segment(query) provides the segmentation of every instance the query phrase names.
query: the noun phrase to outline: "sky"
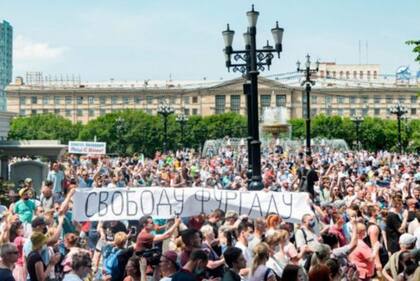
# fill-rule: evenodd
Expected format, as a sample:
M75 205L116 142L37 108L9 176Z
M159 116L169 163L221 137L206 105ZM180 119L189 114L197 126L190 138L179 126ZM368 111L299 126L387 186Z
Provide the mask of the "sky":
M108 81L112 79L123 81L164 80L199 80L205 78L209 80L230 79L240 75L236 73L229 73L225 67L223 51L224 45L221 33L229 22L235 33L233 47L240 50L244 47L242 33L246 31L247 25L246 13L253 2L260 13L257 26L257 42L261 48L268 39L273 44L271 33L276 21L284 28L283 49L280 60L276 56L270 71L266 71L261 75L269 75L294 71L296 60L303 60L308 52L312 58L344 64L372 63L381 65L381 73L393 74L399 66L409 65L413 74L420 68L410 47L404 44L405 40L420 39L420 0L414 0L263 0L152 0L55 0L0 0L0 21L8 20L14 28L14 76L23 75L28 71L41 71L45 75L79 75L83 81ZM359 57L359 40L362 48Z

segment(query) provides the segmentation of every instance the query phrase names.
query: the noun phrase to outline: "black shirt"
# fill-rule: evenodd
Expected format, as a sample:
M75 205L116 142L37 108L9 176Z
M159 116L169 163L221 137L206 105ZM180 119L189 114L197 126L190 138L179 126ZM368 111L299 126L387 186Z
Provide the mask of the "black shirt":
M27 262L27 270L31 281L39 281L37 278L36 274L35 265L37 262L41 262L43 264L44 268L44 270L46 269L46 265L44 264L40 254L38 251L33 251L28 255Z
M12 271L11 271L7 268L0 268L0 280L3 281L15 281L14 277L13 276Z
M315 197L314 186L315 182L319 180L318 177L317 172L313 169L312 168L309 170L305 168L300 168L298 171L298 177L300 180L300 191L302 191L310 193L313 199Z
M401 234L399 231L399 229L402 223L402 221L399 215L393 212L389 212L387 217L385 221L386 221L386 225L385 229L387 240L388 246L388 250L392 253L394 253L400 250L399 243L399 238Z
M180 271L179 271L173 275L172 280L173 281L197 281L200 279L197 279L195 275L188 271L184 269L180 269Z

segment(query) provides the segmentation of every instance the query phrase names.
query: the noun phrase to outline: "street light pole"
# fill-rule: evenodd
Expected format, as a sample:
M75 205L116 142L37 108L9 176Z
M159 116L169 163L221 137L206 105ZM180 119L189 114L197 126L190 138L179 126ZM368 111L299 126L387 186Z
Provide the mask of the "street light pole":
M305 79L301 84L303 87L305 84L306 101L306 154L307 156L311 156L311 134L310 127L311 123L310 102L310 95L312 86L315 85L315 81L311 80L311 74L314 73L318 72L319 68L319 61L316 62L316 67L315 69L311 69L311 63L309 53L306 57L305 68L301 69L300 66L301 64L298 60L297 65L297 71L300 72L304 72L305 76Z
M181 132L181 141L183 148L184 150L186 146L185 147L184 131L184 127L186 124L188 120L188 118L185 114L181 113L176 117L176 121L180 124Z
M167 152L167 147L168 143L167 138L167 120L170 115L174 113L174 109L173 108L166 104L160 104L158 108L158 114L162 115L164 119L164 137L163 148L164 152Z
M261 49L257 49L256 44L256 28L259 12L254 10L254 5L252 5L252 9L246 13L249 25L247 32L244 34L245 50L233 50L232 45L234 35L234 31L229 29L229 23L226 30L222 32L224 38L225 46L224 50L226 67L230 70L231 67L234 72L241 72L249 82L244 84L244 92L247 96L248 131L248 152L249 166L252 170L252 175L248 190L259 190L263 189L261 173L261 143L259 138L258 99L258 79L259 71L263 71L267 68L269 71L272 60L274 57L273 53L277 53L279 58L282 51L282 39L284 29L279 27L277 22L275 27L271 30L275 43L275 48L269 45L268 40L266 45ZM235 63L232 63L231 58L232 54ZM251 94L247 95L248 91Z
M406 107L402 105L398 102L398 104L397 105L392 107L389 109L390 113L395 115L397 116L398 134L398 140L399 152L402 153L403 151L403 147L401 139L401 119L408 111Z
M351 120L353 121L356 127L356 146L359 151L361 147L360 137L359 133L360 125L363 121L364 120L363 117L359 116L354 116Z

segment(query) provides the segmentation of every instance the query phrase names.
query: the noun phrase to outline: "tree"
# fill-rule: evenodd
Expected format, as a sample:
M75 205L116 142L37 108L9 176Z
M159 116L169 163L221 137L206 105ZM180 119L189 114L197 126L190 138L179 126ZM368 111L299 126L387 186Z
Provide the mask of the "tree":
M420 63L420 40L410 40L405 42L407 43L405 44L410 45L414 45L414 47L412 51L414 53L417 55L415 59L415 61L416 61Z
M69 141L76 140L83 125L79 123L73 124L69 120L61 116L52 114L41 114L25 117L17 117L12 120L8 137L9 140L60 140L62 144L67 144Z

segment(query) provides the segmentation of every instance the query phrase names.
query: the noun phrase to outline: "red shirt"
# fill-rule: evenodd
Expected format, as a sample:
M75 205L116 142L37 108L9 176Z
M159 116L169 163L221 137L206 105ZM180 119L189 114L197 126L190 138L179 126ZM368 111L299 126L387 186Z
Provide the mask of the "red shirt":
M359 278L364 279L369 278L373 276L375 271L375 264L374 259L370 260L368 259L370 258L372 254L372 250L364 241L359 239L357 243L357 245L355 249L349 256L349 260L354 264L355 264L359 273Z

